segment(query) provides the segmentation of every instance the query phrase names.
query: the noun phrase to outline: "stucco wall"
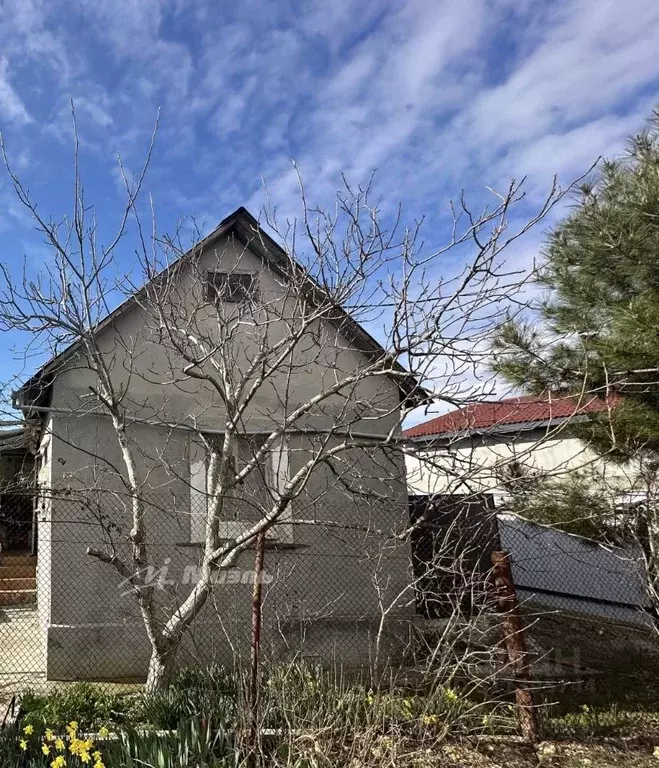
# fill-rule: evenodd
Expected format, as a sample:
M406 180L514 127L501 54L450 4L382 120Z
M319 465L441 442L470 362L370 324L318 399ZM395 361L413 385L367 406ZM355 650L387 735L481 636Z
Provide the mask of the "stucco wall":
M407 481L410 493L419 494L448 493L465 493L483 491L502 491L501 474L512 461L519 462L530 472L558 476L576 470L583 470L596 475L605 475L608 482L629 490L636 478L635 469L604 462L582 441L566 435L563 427L555 427L488 436L464 437L443 445L426 447L421 444L416 452L406 456Z
M209 383L186 377L179 353L170 352L158 329L158 320L139 304L119 316L99 334L98 342L110 364L114 386L130 388L129 409L135 418L194 423L206 428L223 428L226 414L219 395ZM290 366L283 366L262 386L243 419L246 430L268 428L281 417L283 392L288 411L335 382L337 374L348 375L364 367L367 359L328 322L316 324L295 349ZM238 242L225 239L207 250L194 268L186 269L176 278L180 288L169 297L177 309L175 318L182 326L191 316L212 339L217 320L213 310L203 299L204 284L199 282L199 272L238 270L257 275L262 304L268 307L268 340L271 345L288 336L295 325L295 304L279 278L265 269L261 260ZM368 431L385 433L397 423L398 388L391 379L381 376L364 379L350 389L347 404L345 392L327 399L309 415L299 420L297 426L322 427L332 425L339 413L345 421L360 414L367 402ZM81 400L89 402L90 386L97 384L95 375L84 367L84 360L73 355L67 368L60 371L53 393L52 407L80 409ZM240 370L251 360L255 349L254 336L250 335L249 323L244 323L245 330L233 346L233 365Z
M405 543L391 544L387 533L404 528L408 516L404 463L379 454L359 451L345 454L347 476L359 480L355 495L324 468L316 469L303 496L292 503L292 518L308 522L293 526L293 536L285 548L266 552L266 570L272 577L266 586L264 648L280 658L299 653L326 662L341 658L347 665L371 660L382 608L390 609L391 632L384 631L380 651L388 654L402 634L399 620L414 611L409 593L409 553ZM124 535L131 521L116 468L123 464L110 419L97 413L66 415L66 409L78 410L95 381L91 372L76 368L75 361L55 379L51 406L55 409L50 429L53 437L50 482L55 489L71 488L71 496L55 500L40 526L48 533L39 552L41 573L48 574L49 601L39 600L47 631L47 674L50 679L119 679L145 676L149 648L133 594L113 568L86 554L88 546L108 548L109 542L97 520L100 514L113 523L112 538L119 554L127 555ZM153 327L140 307L134 307L103 333L103 346L112 362L115 386L127 386L134 418L127 430L138 459L138 469L154 493L147 527L152 560L165 574L157 597L168 611L186 597L193 585L185 578L199 561L199 549L192 540L190 506L190 432L182 427L193 422L210 430L222 430L226 416L216 394L205 384L189 380L172 383L172 371L182 369L152 334ZM322 347L315 341L300 347L294 370L284 378L275 377L255 398L245 419L248 430L266 429L282 417L282 386L288 409L310 397L338 374L356 371L367 360L331 327L319 330ZM186 641L187 655L206 660L213 658L227 663L247 650L252 584L238 576L237 581L218 584ZM385 435L397 421L398 386L385 376L355 386L348 401L338 396L314 411L300 426L322 428L342 412L354 430ZM239 258L241 270L261 270L261 260L230 243L221 243L208 256L208 269L230 269ZM309 457L315 437L294 433L289 438L291 473ZM259 272L260 291L274 300L281 285L268 273ZM241 573L252 569L253 551L246 551L236 563ZM353 529L331 529L310 523L314 520L350 525ZM157 417L178 426L164 428L142 422ZM272 340L287 332L286 322L272 327ZM248 335L238 358L250 359ZM382 497L380 502L359 495L367 490ZM121 360L129 341L131 356Z
M304 494L292 502L291 517L306 524L293 524L293 540L283 550L267 549L266 568L269 579L265 589L264 648L279 660L297 654L324 662L339 660L347 666L371 661L383 607L389 614L379 651L386 656L406 638L399 621L413 613L408 547L404 541L393 542L388 534L404 529L407 519L407 499L402 466L391 468L390 459L355 453L347 460L361 466L355 477L387 501L358 499L346 491L327 470L319 469L312 476ZM130 515L122 510L122 499L109 499L105 492L97 497L91 493L92 505L79 503L77 494L52 501L41 557L43 573L49 572L50 610L47 623L48 675L51 679L105 679L142 677L147 667L149 648L133 594L114 568L87 555L87 548L107 546L107 539L95 518L99 512L127 531ZM190 576L199 561L200 549L191 542L188 482L183 471L181 478L153 475L159 481L148 526L153 563L165 569L165 588L157 596L168 611L186 597L194 583ZM252 584L243 574L253 569L253 551L241 555L234 574L216 586L211 600L197 619L186 643L189 657L232 663L248 651ZM81 458L102 445L104 458L114 463L120 459L112 430L105 419L87 417L75 420L53 419L53 431L66 437L53 439L53 466L69 468L77 460L82 466L73 474L79 479L92 469ZM155 450L167 450L185 456L187 435L178 435L179 442L151 427L137 426L130 428ZM312 437L290 437L292 471L305 460ZM129 556L118 529L113 534L119 555ZM328 521L346 528L331 528L321 524ZM387 462L387 477L383 477L382 462Z

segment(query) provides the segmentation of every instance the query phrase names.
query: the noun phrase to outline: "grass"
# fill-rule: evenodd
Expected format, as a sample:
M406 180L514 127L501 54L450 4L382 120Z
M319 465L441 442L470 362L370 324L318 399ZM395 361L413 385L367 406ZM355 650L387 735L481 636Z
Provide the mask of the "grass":
M295 664L265 669L261 681L259 732L269 731L277 736L259 742L260 765L276 768L349 768L387 765L414 768L457 766L524 768L528 766L610 766L624 764L629 768L658 768L659 758L652 753L659 744L659 707L653 706L648 695L639 702L627 691L614 702L593 695L588 702L580 701L576 687L560 693L561 704L544 703L538 708L544 742L537 750L510 739L516 729L515 709L509 703L440 679L418 690L403 689L392 682L374 688L369 680L309 665ZM165 692L155 695L110 693L101 686L83 684L68 686L47 695L25 694L21 729L33 724L38 742L47 727L63 730L70 720L77 720L81 730L95 731L106 725L121 735L108 749L105 768L133 767L184 768L194 765L212 768L246 765L248 724L247 683L245 676L216 667L182 669ZM0 766L11 768L51 765L38 754L32 756L36 762L29 763L16 747L20 732L0 735ZM166 736L156 734L159 728L173 732Z
M24 724L38 727L49 726L55 728L63 728L72 720L78 721L84 730L96 730L103 726L129 722L130 710L127 706L128 698L108 692L101 686L83 683L73 685L60 687L47 694L40 694L29 690L24 692L21 698L21 707Z

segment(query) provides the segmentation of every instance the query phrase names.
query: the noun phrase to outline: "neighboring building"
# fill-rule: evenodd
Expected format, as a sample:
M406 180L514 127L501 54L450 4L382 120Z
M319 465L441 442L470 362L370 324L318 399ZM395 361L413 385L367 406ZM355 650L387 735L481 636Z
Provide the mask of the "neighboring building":
M41 420L38 478L43 495L38 526L38 607L48 679L115 679L145 676L150 650L133 595L111 566L87 555L88 546L110 545L94 522L95 513L116 524L115 540L121 543L121 526L127 522L120 486L106 468L121 465L120 449L109 418L89 403L89 388L95 377L80 364L75 345L44 366L17 394L17 403L28 420ZM378 559L364 556L369 546L363 531L372 524L373 509L338 486L325 466L317 468L305 496L293 500L286 521L269 536L265 567L269 577L264 605L264 650L285 659L296 655L322 662L363 663L372 659L372 639L377 636L381 652L396 642L396 622L414 612L407 599L388 613L392 633L378 636L383 600L394 600L410 581L409 549L405 541L391 546ZM154 339L144 338L145 319L139 302L127 301L98 326L97 337L120 374L121 352L128 338L134 346L132 366L144 364L144 377L126 377L127 395L135 406L135 418L126 429L156 458L139 457L150 470L149 483L163 501L150 523L151 546L164 566L160 575L174 602L188 595L204 532L206 455L189 431L150 424L149 419L166 412L165 422L178 425L191 418L210 435L222 434L228 415L205 381L185 389L170 387L168 361ZM278 266L284 254L244 208L237 210L195 249L200 266L211 276L237 273L259 280L259 292L274 302L282 295L285 278ZM285 379L259 391L246 416L254 433L272 428L286 403L285 386L301 401L316 392L318 382L340 370L351 371L383 351L361 327L337 309L338 323L325 336L334 347L332 369L328 369L327 355L306 351L309 361L292 382ZM218 585L193 627L185 647L194 658L229 663L248 647L252 584L236 575ZM339 406L342 412L356 414L350 428L384 438L396 426L400 404L417 385L412 379L385 376L361 382ZM404 461L382 461L364 452L350 459L375 490L390 500L376 527L405 527L408 514ZM275 465L263 471L293 474L325 429L329 407L322 409L277 447ZM294 523L314 516L354 527L337 530ZM227 539L246 525L239 514L225 524ZM253 568L254 552L242 553L236 567L247 573ZM104 484L105 495L92 495L91 490ZM167 456L167 466L157 460L158 454ZM69 498L58 492L71 487Z
M579 401L569 397L541 398L530 396L520 396L493 402L476 403L434 418L405 430L403 435L410 440L411 451L407 458L408 487L411 494L424 495L428 494L461 495L481 491L505 497L507 482L526 474L557 475L577 469L597 474L606 473L607 479L629 489L632 480L626 468L605 463L583 442L569 434L568 426L585 419L591 414L604 412L610 405L606 401L590 396Z
M34 457L29 448L29 433L22 427L0 431L0 548L4 555L33 554L35 550L33 514ZM2 595L0 595L0 605L2 605Z
M451 498L457 509L469 499L474 507L479 503L492 511L486 537L476 530L488 551L484 553L486 561L493 545L510 553L513 575L520 601L532 601L535 611L563 611L646 627L654 625L643 579L642 558L637 547L602 547L598 542L531 521L502 510L511 485L533 475L557 477L576 471L605 477L610 486L618 489L622 500L629 496L637 479L633 469L604 462L582 441L570 435L566 427L605 410L613 403L590 397L578 401L572 398L541 399L530 395L478 403L436 417L403 431L411 447L407 460L408 488L417 505L432 508L437 498L446 505ZM465 531L473 531L475 523L466 517ZM480 528L486 527L481 513Z

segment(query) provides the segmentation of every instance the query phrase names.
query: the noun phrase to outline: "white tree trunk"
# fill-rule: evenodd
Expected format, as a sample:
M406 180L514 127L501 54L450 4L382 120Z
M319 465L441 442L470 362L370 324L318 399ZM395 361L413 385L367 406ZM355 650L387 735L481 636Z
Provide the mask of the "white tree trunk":
M152 652L149 664L148 673L145 688L145 694L151 695L159 692L165 690L169 683L174 669L174 664L176 657L176 647L171 647L164 650L152 646Z

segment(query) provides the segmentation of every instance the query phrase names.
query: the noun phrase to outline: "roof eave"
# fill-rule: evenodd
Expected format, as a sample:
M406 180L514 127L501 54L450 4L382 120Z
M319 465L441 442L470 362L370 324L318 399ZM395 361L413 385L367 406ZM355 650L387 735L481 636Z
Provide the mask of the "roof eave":
M486 427L447 431L406 437L410 442L449 442L476 437L483 437L532 431L538 429L556 427L566 423L581 422L588 419L588 414L580 414L573 416L496 425Z

